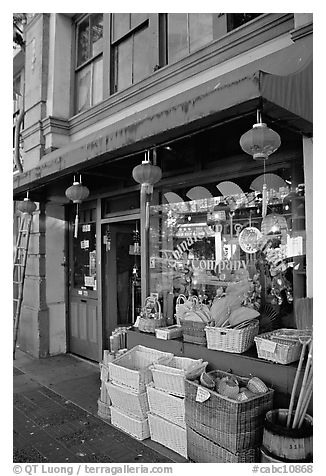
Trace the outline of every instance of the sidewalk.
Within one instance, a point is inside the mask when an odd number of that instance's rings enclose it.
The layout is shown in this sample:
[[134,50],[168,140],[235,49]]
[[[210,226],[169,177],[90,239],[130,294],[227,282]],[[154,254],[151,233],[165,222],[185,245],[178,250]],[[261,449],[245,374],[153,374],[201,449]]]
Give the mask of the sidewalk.
[[150,439],[141,442],[131,437],[97,416],[97,401],[100,391],[99,366],[70,355],[62,355],[38,360],[18,350],[14,363],[14,417],[13,424],[14,462],[25,462],[72,463],[76,462],[93,463],[168,463],[187,462],[184,458]]

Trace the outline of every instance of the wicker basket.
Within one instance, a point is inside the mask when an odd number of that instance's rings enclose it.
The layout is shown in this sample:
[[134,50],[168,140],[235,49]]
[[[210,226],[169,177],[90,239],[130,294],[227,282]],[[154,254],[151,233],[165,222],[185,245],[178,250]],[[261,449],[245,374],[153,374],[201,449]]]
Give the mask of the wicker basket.
[[299,360],[302,346],[302,344],[299,340],[300,337],[311,337],[311,331],[307,330],[283,329],[279,329],[267,333],[261,334],[254,338],[256,345],[258,357],[281,364],[287,364]]
[[142,332],[151,333],[155,333],[155,329],[166,326],[166,319],[162,316],[161,307],[160,303],[157,298],[149,297],[146,298],[144,307],[143,305],[141,314],[138,321],[138,330]]
[[154,319],[139,317],[138,326],[138,330],[142,332],[150,333],[154,333],[157,328],[165,327],[166,326],[166,322],[165,318],[160,318]]
[[149,413],[148,417],[151,439],[163,445],[186,458],[187,458],[187,442],[186,429],[176,425],[156,415]]
[[153,382],[147,386],[147,392],[149,407],[150,412],[159,416],[179,426],[184,428],[186,427],[185,420],[185,402],[183,398],[177,397],[169,394],[158,389],[153,386]]
[[254,337],[258,334],[259,324],[258,320],[254,320],[247,326],[240,329],[236,329],[221,327],[205,327],[208,349],[216,350],[234,353],[242,353],[249,349],[254,343]]
[[137,345],[114,361],[109,363],[110,380],[117,385],[124,386],[137,393],[142,393],[146,391],[146,385],[152,381],[152,373],[149,367],[156,362],[165,363],[172,359],[173,354],[160,351],[143,346]]
[[107,382],[109,379],[109,370],[108,366],[102,363],[99,364],[100,370],[100,380],[103,382]]
[[103,382],[101,383],[100,392],[100,398],[101,402],[106,404],[110,405],[111,401],[108,393],[107,390],[105,382]]
[[[240,402],[221,395],[206,388],[204,389],[210,393],[210,398],[203,402],[196,402],[196,396],[199,385],[195,382],[185,380],[185,386],[186,392],[185,401],[186,423],[194,430],[206,438],[234,453],[240,452],[260,445],[262,440],[264,420],[266,412],[272,409],[274,391],[270,389],[267,393],[258,395],[251,399]],[[247,380],[234,375],[239,380]]]
[[108,382],[106,385],[107,390],[112,402],[112,405],[123,412],[140,419],[146,419],[149,408],[146,392],[138,394],[134,393],[127,388],[118,386]]
[[173,357],[169,362],[163,365],[154,363],[152,369],[153,380],[156,388],[160,389],[173,395],[184,397],[185,395],[185,378],[187,377],[192,380],[200,376],[201,373],[205,371],[208,362],[203,362],[202,359],[197,360],[183,357]]
[[148,419],[141,420],[134,417],[128,414],[122,412],[118,409],[111,405],[111,424],[115,426],[129,434],[135,438],[139,440],[143,440],[149,438],[150,436],[148,421]]
[[205,328],[208,323],[206,322],[200,322],[182,319],[180,319],[180,324],[182,328],[183,337],[183,341],[197,344],[206,346],[206,337]]
[[100,399],[97,401],[98,405],[98,413],[97,411],[98,416],[104,419],[110,420],[111,416],[110,405],[106,403],[102,402]]
[[187,442],[188,458],[192,461],[198,463],[251,463],[259,461],[259,448],[249,448],[240,452],[233,453],[202,436],[187,425]]

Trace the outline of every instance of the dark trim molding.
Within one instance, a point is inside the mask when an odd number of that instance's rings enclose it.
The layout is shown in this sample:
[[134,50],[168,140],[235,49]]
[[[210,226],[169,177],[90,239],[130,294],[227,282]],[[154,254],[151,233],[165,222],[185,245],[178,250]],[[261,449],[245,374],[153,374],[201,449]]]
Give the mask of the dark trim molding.
[[304,25],[292,30],[290,33],[291,33],[291,37],[294,42],[308,35],[312,35],[313,33],[313,24],[312,22],[308,24],[306,24]]

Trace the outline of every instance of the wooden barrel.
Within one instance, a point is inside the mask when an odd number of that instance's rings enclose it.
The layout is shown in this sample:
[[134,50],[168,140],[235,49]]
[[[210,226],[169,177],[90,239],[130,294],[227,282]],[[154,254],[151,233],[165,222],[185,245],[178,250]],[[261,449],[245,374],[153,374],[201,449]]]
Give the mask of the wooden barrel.
[[313,453],[313,421],[311,416],[306,415],[302,425],[300,429],[286,428],[286,422],[288,413],[288,409],[276,409],[268,412],[265,418],[263,438],[263,445],[261,449],[261,457],[264,462],[311,462]]

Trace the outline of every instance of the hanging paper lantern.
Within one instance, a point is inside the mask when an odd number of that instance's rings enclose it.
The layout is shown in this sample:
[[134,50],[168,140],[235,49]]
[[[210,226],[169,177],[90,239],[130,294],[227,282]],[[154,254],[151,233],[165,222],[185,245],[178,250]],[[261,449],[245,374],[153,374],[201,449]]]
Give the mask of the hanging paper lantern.
[[65,193],[66,197],[74,203],[79,204],[89,196],[89,189],[80,182],[74,181],[72,186],[71,186],[67,189]]
[[252,129],[243,134],[240,139],[240,145],[244,152],[248,154],[253,156],[253,159],[258,160],[265,160],[274,152],[279,148],[281,144],[281,140],[279,134],[271,129],[267,127],[266,123],[259,122],[253,125]]
[[18,203],[17,207],[20,212],[28,214],[31,214],[36,210],[37,206],[36,204],[27,197],[23,199],[25,200]]
[[132,175],[135,181],[141,184],[142,186],[148,194],[152,193],[153,189],[153,185],[159,181],[162,176],[162,172],[161,168],[155,165],[152,165],[149,159],[149,151],[146,151],[145,158],[140,165],[135,166],[132,172]]
[[75,220],[75,228],[74,237],[77,238],[78,234],[79,208],[79,204],[89,196],[89,189],[81,183],[81,175],[79,181],[79,182],[74,179],[73,185],[68,188],[65,192],[66,197],[74,203],[77,204]]
[[287,231],[287,223],[285,217],[281,215],[274,213],[272,213],[263,218],[261,226],[261,232],[265,235],[282,234],[282,232],[286,233]]

